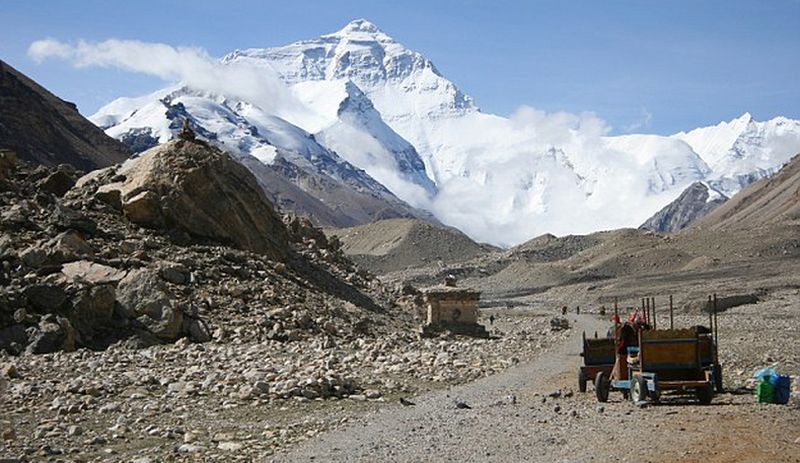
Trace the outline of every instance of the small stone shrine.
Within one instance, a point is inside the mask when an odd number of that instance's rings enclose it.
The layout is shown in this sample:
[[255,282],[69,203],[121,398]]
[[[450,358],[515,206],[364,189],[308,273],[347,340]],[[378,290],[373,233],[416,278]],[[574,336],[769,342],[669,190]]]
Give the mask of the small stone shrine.
[[444,331],[448,331],[453,333],[479,337],[489,337],[489,334],[483,325],[478,324],[478,304],[481,292],[473,289],[456,287],[456,281],[454,277],[448,276],[444,284],[428,288],[423,291],[427,310],[425,322],[421,329],[421,336],[426,337],[435,336]]

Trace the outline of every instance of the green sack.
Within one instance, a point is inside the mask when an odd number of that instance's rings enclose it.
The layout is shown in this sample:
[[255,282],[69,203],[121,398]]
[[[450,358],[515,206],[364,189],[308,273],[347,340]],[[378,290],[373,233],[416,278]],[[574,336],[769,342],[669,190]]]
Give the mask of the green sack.
[[771,383],[764,377],[757,385],[756,390],[756,398],[758,403],[774,403],[775,386]]

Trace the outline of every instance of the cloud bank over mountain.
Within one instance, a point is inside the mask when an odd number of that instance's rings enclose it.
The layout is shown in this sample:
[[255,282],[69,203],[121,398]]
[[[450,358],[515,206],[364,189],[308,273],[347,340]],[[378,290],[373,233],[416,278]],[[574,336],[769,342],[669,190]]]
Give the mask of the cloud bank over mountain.
[[74,44],[57,41],[51,38],[32,42],[28,50],[29,57],[37,62],[55,58],[64,60],[76,67],[84,68],[93,67],[115,68],[126,71],[156,76],[168,82],[181,82],[187,86],[211,93],[233,97],[253,102],[266,111],[291,117],[302,106],[294,97],[287,87],[269,66],[258,66],[244,62],[226,66],[199,47],[176,47],[160,43],[112,39],[97,43],[80,40]]

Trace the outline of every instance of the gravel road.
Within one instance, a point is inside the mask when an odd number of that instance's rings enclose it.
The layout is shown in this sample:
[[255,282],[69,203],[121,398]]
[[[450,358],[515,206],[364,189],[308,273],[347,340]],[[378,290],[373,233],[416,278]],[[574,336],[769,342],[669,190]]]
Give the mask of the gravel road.
[[[578,349],[582,330],[604,332],[608,324],[590,316],[580,316],[567,341],[545,352],[539,359],[474,382],[412,398],[414,406],[392,405],[367,416],[360,422],[331,432],[309,441],[289,453],[277,456],[273,461],[468,461],[477,459],[483,461],[553,461],[553,455],[546,452],[531,452],[532,448],[545,449],[554,442],[554,437],[538,431],[534,424],[563,418],[556,410],[559,402],[546,396],[557,390],[559,377],[566,371],[575,372],[579,363]],[[456,408],[457,401],[467,404],[471,409]]]
[[[544,351],[538,358],[495,375],[462,385],[409,398],[417,405],[390,404],[342,427],[317,436],[283,454],[278,454],[262,461],[356,461],[407,462],[427,461],[546,462],[591,462],[610,461],[643,463],[690,462],[785,462],[800,463],[800,401],[795,398],[786,406],[756,404],[751,393],[743,390],[716,395],[711,405],[704,406],[685,396],[663,395],[661,404],[639,408],[615,392],[606,404],[597,404],[592,388],[587,394],[575,393],[581,332],[605,332],[608,323],[589,315],[573,316],[574,325],[567,340]],[[457,409],[456,400],[468,404],[472,409]],[[741,382],[728,382],[732,388],[741,388]]]

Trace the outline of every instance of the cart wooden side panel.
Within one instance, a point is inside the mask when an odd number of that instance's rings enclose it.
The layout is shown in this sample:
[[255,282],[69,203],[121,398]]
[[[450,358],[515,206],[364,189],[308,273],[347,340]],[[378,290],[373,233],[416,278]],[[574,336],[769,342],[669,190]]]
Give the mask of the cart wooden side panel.
[[700,346],[698,335],[692,330],[651,330],[641,332],[640,339],[640,349],[639,354],[640,370],[656,374],[660,379],[668,381],[673,380],[685,380],[690,381],[703,380],[705,376],[702,370]]
[[588,366],[609,364],[613,364],[615,360],[615,340],[612,338],[585,338],[583,345],[583,351],[582,355],[584,360],[584,365]]

